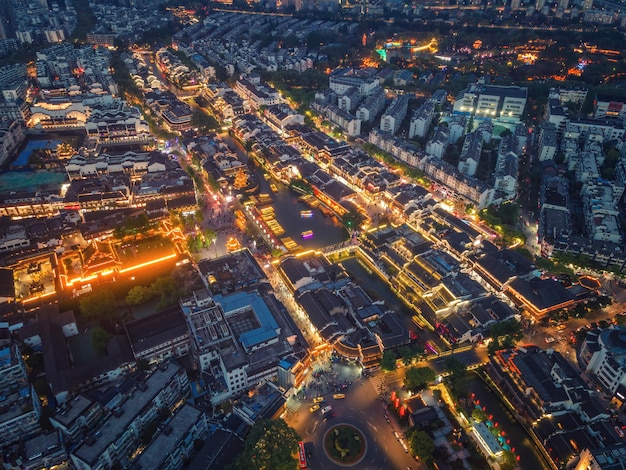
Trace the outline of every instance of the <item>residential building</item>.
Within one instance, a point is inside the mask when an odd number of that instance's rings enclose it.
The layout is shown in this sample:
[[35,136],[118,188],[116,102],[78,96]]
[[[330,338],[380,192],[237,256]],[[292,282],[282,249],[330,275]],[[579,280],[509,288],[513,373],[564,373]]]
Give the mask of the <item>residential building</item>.
[[422,153],[418,148],[402,139],[395,137],[391,134],[374,128],[369,134],[368,141],[373,144],[389,153],[396,158],[414,167],[418,167],[423,157]]
[[312,108],[334,124],[338,126],[349,136],[358,136],[361,132],[361,120],[357,118],[345,110],[336,105],[330,104],[325,104],[318,102],[313,102]]
[[174,409],[183,396],[187,393],[189,384],[187,375],[184,369],[172,362],[164,362],[144,380],[137,381],[127,393],[122,394],[117,404],[97,427],[93,428],[85,440],[71,451],[72,464],[79,470],[91,470],[109,468],[117,464],[124,465],[128,464],[129,456],[138,448],[138,439],[143,429],[149,424],[158,419],[160,410],[165,409],[169,410]]
[[462,173],[469,176],[474,176],[476,172],[481,156],[483,141],[481,134],[477,130],[468,134],[467,134],[462,148],[459,160],[458,169]]
[[0,328],[0,396],[4,397],[0,411],[0,442],[7,446],[32,437],[40,432],[39,420],[41,409],[39,398],[28,378],[27,369],[17,345],[11,339],[7,323],[1,323]]
[[449,132],[448,143],[452,144],[456,144],[459,139],[465,135],[465,131],[468,124],[467,121],[467,117],[464,115],[454,115],[447,121]]
[[143,450],[137,459],[133,461],[129,468],[135,470],[157,469],[162,470],[177,470],[185,466],[196,452],[198,442],[204,441],[210,432],[206,413],[186,403],[176,410],[175,414]]
[[380,130],[395,135],[398,131],[407,113],[409,99],[408,95],[400,95],[393,100],[381,117]]
[[570,234],[569,184],[567,178],[556,176],[544,177],[542,184],[540,199],[540,210],[538,230],[538,238],[541,248],[541,252],[542,256],[547,257],[551,256],[555,243],[562,243],[566,241]]
[[411,140],[414,136],[420,137],[425,137],[430,128],[435,112],[435,103],[428,101],[416,110],[411,119],[408,136]]
[[561,104],[564,105],[571,103],[579,105],[582,105],[587,97],[588,89],[583,87],[571,87],[565,88],[560,86],[557,90],[551,89],[551,95],[553,90],[558,94],[558,98]]
[[425,149],[427,154],[442,159],[447,149],[449,143],[449,139],[450,133],[449,127],[441,125],[435,129],[435,131],[432,136],[426,144]]
[[618,117],[622,118],[626,117],[626,99],[615,97],[605,94],[596,94],[594,117],[596,118],[613,117]]
[[457,168],[433,156],[428,156],[422,160],[419,167],[430,178],[436,180],[436,183],[442,185],[443,191],[464,202],[472,204],[478,209],[486,208],[492,202],[494,195],[494,189],[483,182],[460,172]]
[[583,212],[585,219],[585,225],[591,239],[601,241],[609,241],[615,243],[621,243],[623,239],[618,219],[619,215],[619,209],[618,204],[624,192],[624,187],[619,185],[615,185],[600,181],[595,184],[584,184],[581,192],[583,205]]
[[338,97],[338,101],[337,103],[340,108],[350,113],[354,111],[362,100],[362,96],[357,87],[350,88],[343,94]]
[[564,129],[568,119],[567,115],[566,110],[560,102],[558,98],[549,98],[545,113],[545,120],[551,124],[554,124],[556,132],[560,135]]
[[557,141],[556,126],[551,123],[544,123],[541,127],[539,139],[539,147],[538,156],[540,161],[549,160],[553,160],[556,155],[557,149]]
[[354,69],[338,69],[331,74],[329,78],[329,87],[339,95],[343,95],[351,88],[356,88],[362,97],[366,97],[373,93],[376,88],[380,87],[380,83],[378,79],[374,77],[368,78],[356,75]]
[[67,464],[69,457],[65,449],[60,435],[60,431],[54,431],[46,434],[42,434],[27,440],[24,443],[24,460],[22,468],[26,470],[39,470],[43,468],[53,468]]
[[358,108],[356,112],[356,117],[361,120],[367,122],[373,122],[377,116],[384,108],[386,99],[386,95],[384,89],[381,87],[377,87],[372,92]]
[[2,165],[6,162],[8,158],[12,157],[24,140],[24,130],[21,122],[15,119],[0,119],[0,165]]
[[494,198],[502,201],[514,199],[517,193],[519,172],[518,171],[518,156],[513,152],[510,151],[503,155],[499,155],[496,164],[494,175],[494,188],[496,192]]
[[54,415],[50,417],[50,422],[52,426],[63,434],[63,441],[71,443],[76,443],[86,437],[89,431],[94,429],[99,421],[103,418],[105,411],[100,403],[80,394],[62,403],[58,407]]

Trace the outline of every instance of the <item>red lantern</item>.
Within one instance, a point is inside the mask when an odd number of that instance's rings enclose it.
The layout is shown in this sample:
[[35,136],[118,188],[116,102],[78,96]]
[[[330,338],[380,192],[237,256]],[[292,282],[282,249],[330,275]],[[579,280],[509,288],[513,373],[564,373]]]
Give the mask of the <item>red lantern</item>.
[[393,391],[391,394],[391,401],[395,401],[396,399],[396,391]]

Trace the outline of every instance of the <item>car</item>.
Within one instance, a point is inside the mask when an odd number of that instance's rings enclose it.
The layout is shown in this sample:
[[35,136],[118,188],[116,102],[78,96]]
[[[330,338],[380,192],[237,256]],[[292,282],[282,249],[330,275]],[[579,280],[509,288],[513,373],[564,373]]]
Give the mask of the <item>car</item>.
[[317,396],[319,397],[315,397],[313,400],[314,403],[320,403],[324,401],[324,398],[321,396]]
[[551,337],[546,337],[545,339],[546,343],[550,343],[555,342],[555,338]]
[[318,404],[316,404],[310,407],[310,412],[312,413],[320,409],[320,405]]
[[557,326],[556,330],[558,331],[562,331],[562,330],[566,329],[566,325],[564,324],[559,324],[561,325]]
[[615,426],[614,428],[615,432],[619,435],[620,438],[622,438],[624,437],[624,433],[620,427],[619,426]]
[[343,399],[345,398],[345,394],[341,393],[337,393],[333,395],[333,398],[337,400],[339,399]]
[[329,405],[323,408],[322,408],[321,412],[322,414],[326,414],[332,411],[332,406]]

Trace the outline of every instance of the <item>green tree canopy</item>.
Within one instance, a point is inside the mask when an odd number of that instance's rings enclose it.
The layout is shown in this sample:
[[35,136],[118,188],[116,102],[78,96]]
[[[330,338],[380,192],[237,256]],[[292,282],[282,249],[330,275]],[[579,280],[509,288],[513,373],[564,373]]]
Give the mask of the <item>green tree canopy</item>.
[[282,419],[272,420],[263,419],[256,422],[252,428],[245,442],[243,451],[231,467],[234,470],[295,470],[298,466],[298,462],[295,456],[298,449],[298,443],[301,439],[297,432]]
[[100,289],[87,296],[81,297],[79,304],[81,314],[86,318],[91,319],[99,320],[116,313],[116,307],[115,298],[112,292],[107,289]]
[[458,377],[463,375],[467,369],[467,365],[455,357],[449,356],[444,363],[444,370],[450,373],[450,376],[454,377]]
[[396,361],[396,353],[390,350],[384,350],[381,360],[381,369],[389,371],[395,370],[397,366]]
[[92,342],[94,349],[101,353],[106,353],[106,348],[108,343],[111,338],[111,335],[101,328],[97,327],[91,330],[91,334]]
[[407,439],[411,453],[426,462],[431,460],[435,449],[435,445],[431,437],[424,431],[413,428],[407,434]]
[[199,131],[205,133],[219,128],[219,122],[212,116],[201,110],[197,110],[193,112],[191,119],[191,126],[198,128]]
[[129,305],[137,305],[142,303],[151,295],[144,286],[138,285],[131,288],[128,293],[126,297],[126,303]]
[[436,377],[435,371],[429,367],[413,367],[408,369],[405,376],[404,383],[407,388],[411,390],[421,389],[428,383],[434,381]]

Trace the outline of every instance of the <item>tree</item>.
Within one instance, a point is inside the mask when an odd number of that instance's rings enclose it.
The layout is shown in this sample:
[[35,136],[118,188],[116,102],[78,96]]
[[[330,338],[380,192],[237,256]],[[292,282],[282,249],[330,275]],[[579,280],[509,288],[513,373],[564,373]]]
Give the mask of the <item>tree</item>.
[[474,420],[478,422],[483,422],[487,421],[487,415],[485,411],[484,411],[480,408],[474,408],[472,411],[471,415]]
[[400,357],[401,357],[404,365],[410,365],[415,354],[414,350],[412,349],[408,346],[402,346],[399,350]]
[[85,318],[98,320],[115,313],[116,309],[115,299],[113,294],[110,290],[102,289],[81,298],[79,304],[81,313]]
[[451,356],[445,359],[444,366],[444,371],[449,373],[449,377],[450,381],[455,387],[458,382],[464,375],[467,369],[467,365],[456,358],[456,357]]
[[431,460],[435,449],[435,445],[431,437],[424,431],[413,428],[407,433],[407,439],[411,453],[426,462]]
[[407,370],[404,381],[404,385],[410,390],[414,390],[423,388],[426,384],[435,380],[436,374],[434,370],[429,367],[413,367]]
[[206,133],[219,128],[220,127],[218,121],[212,116],[200,110],[197,110],[193,112],[190,123],[192,127],[198,128],[200,132]]
[[256,422],[252,428],[245,442],[243,451],[235,461],[231,468],[237,470],[256,470],[296,470],[298,463],[295,457],[298,447],[298,443],[301,439],[297,432],[282,419],[272,420],[263,419]]
[[173,305],[179,300],[180,292],[174,279],[170,276],[163,276],[165,277],[160,277],[151,284],[150,289],[152,296],[160,296],[160,301],[157,308],[164,308]]
[[95,327],[91,332],[92,344],[95,350],[102,354],[106,352],[106,348],[108,343],[112,336],[100,327]]
[[397,368],[396,361],[396,353],[390,350],[384,350],[381,360],[381,369],[388,371],[392,371]]
[[138,285],[130,289],[126,297],[126,303],[131,306],[140,304],[147,300],[151,297],[150,292],[144,286]]

